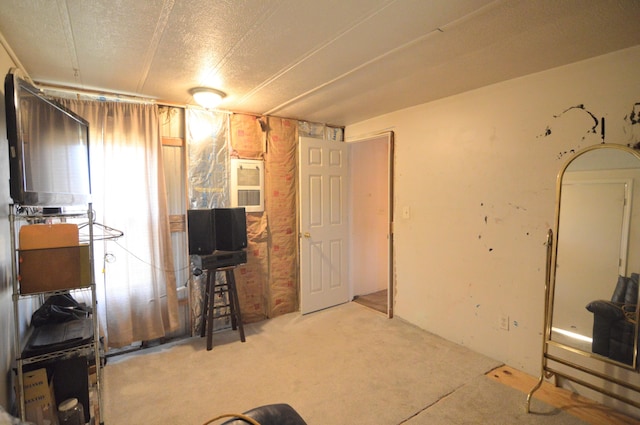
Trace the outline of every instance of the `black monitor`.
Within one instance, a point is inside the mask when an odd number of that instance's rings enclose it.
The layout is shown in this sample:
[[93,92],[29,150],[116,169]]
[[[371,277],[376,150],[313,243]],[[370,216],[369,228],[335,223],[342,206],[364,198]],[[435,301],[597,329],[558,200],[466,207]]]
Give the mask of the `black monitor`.
[[31,206],[51,206],[55,207],[85,204],[90,201],[89,142],[89,125],[85,120],[56,102],[45,97],[41,91],[23,79],[18,70],[12,70],[5,76],[5,99],[10,172],[10,195],[15,204]]

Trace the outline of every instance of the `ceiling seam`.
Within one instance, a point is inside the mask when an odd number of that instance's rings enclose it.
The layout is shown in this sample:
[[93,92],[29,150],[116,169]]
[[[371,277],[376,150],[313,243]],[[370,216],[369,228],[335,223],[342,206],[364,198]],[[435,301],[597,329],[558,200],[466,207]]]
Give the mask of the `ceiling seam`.
[[439,26],[422,36],[408,42],[370,60],[322,84],[304,92],[297,96],[279,105],[268,110],[263,114],[272,114],[276,111],[280,110],[299,100],[352,74],[388,56],[417,43],[421,42],[435,33],[442,33],[473,18],[478,15],[484,13],[488,10],[496,7],[497,4],[504,3],[504,0],[495,0],[461,17],[447,23]]
[[248,35],[256,31],[266,20],[277,12],[281,8],[283,1],[281,0],[278,6],[271,9],[271,13],[260,14],[261,19],[256,19],[250,26],[251,30],[247,31],[231,46],[220,60],[212,68],[209,72],[207,72],[199,84],[205,87],[213,74],[215,77],[215,75],[220,68],[228,61],[230,57],[237,49],[240,43],[248,37]]
[[458,26],[480,15],[484,14],[488,11],[496,8],[500,4],[504,4],[506,0],[494,0],[460,17],[439,27],[442,32],[449,30]]
[[439,27],[421,36],[393,49],[386,52],[357,66],[342,74],[294,97],[283,103],[263,113],[266,115],[272,114],[277,111],[282,109],[299,100],[312,94],[317,91],[349,76],[387,57],[415,44],[419,43],[436,34],[440,34],[443,32]]
[[164,0],[162,7],[156,26],[142,62],[143,65],[140,77],[136,89],[137,92],[142,92],[142,90],[149,74],[153,60],[155,57],[160,41],[165,30],[175,2],[175,0]]
[[314,49],[301,56],[301,57],[280,70],[248,92],[238,101],[239,105],[243,103],[255,94],[308,59],[319,52],[337,41],[345,35],[352,31],[356,28],[396,2],[396,0],[394,0],[373,11],[369,14],[347,28],[331,39],[323,43]]
[[57,0],[58,12],[61,22],[62,30],[63,28],[65,42],[70,58],[74,77],[76,81],[83,85],[82,78],[80,72],[73,29],[66,0]]

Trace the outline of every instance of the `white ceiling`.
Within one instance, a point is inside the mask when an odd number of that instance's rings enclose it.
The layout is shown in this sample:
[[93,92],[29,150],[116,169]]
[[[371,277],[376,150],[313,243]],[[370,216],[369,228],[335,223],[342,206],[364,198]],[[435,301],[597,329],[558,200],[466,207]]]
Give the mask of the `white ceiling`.
[[188,89],[205,85],[225,91],[228,95],[220,109],[293,118],[338,125],[346,125],[392,111],[524,75],[640,44],[640,0],[207,0],[0,0],[0,32],[28,75],[38,83],[146,97],[176,104],[194,104]]

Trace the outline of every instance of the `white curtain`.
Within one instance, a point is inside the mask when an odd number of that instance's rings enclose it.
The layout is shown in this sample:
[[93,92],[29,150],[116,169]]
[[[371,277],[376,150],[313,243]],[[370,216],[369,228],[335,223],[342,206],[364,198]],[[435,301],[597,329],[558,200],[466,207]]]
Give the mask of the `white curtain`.
[[[177,298],[162,158],[162,152],[157,105],[111,102],[85,101],[61,99],[62,103],[88,121],[90,126],[90,156],[92,199],[96,222],[124,232],[124,236],[116,240],[96,241],[95,245],[96,277],[99,298],[98,311],[108,348],[124,347],[135,342],[157,339],[176,329],[179,323]],[[97,238],[102,233],[99,225],[94,230]]]

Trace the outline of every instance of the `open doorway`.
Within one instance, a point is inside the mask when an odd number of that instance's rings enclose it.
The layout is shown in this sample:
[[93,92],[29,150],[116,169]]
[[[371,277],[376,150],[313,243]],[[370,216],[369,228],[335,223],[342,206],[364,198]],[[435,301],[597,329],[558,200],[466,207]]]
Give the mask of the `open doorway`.
[[387,132],[382,134],[349,142],[350,176],[349,198],[350,202],[350,279],[354,301],[385,313],[389,318],[393,317],[393,276],[392,261],[393,235],[392,231],[393,213],[393,132]]

